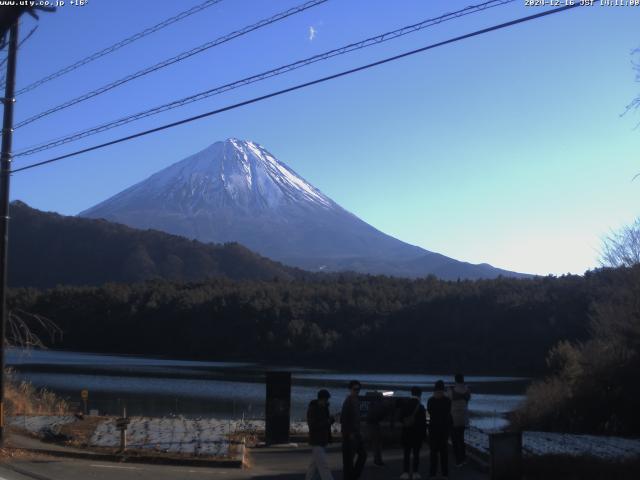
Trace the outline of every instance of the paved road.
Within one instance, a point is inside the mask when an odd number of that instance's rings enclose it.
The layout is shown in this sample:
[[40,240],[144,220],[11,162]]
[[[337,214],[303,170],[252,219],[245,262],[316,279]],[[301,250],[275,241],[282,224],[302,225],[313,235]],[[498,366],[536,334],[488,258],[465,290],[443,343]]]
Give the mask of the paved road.
[[[306,446],[298,448],[265,448],[251,450],[249,458],[252,466],[248,469],[231,469],[169,466],[126,463],[113,463],[70,459],[55,457],[36,457],[13,460],[9,463],[0,464],[0,480],[164,480],[214,478],[234,480],[250,478],[264,480],[275,479],[303,479],[309,459],[309,450]],[[386,453],[387,467],[381,468],[368,464],[363,476],[363,480],[399,479],[401,471],[401,451],[396,450]],[[450,472],[450,480],[488,480],[488,475],[480,472],[471,464],[458,469],[453,467]],[[341,458],[338,445],[331,448],[330,464],[334,470],[334,479],[342,480],[340,469]],[[424,479],[428,466],[428,452],[424,451],[420,471]]]

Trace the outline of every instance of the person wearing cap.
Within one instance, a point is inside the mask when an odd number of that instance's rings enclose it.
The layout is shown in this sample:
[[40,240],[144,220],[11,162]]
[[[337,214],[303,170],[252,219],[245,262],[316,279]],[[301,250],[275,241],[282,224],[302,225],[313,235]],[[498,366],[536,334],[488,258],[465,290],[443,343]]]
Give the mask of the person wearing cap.
[[307,412],[307,420],[309,431],[309,444],[311,445],[312,459],[307,470],[305,480],[311,480],[317,475],[323,480],[333,480],[333,476],[329,467],[326,452],[326,447],[331,441],[331,425],[335,422],[329,411],[329,404],[330,394],[327,390],[323,389],[318,391],[316,400],[312,400],[309,404]]
[[360,429],[360,404],[358,396],[361,388],[360,381],[354,380],[349,383],[349,388],[350,392],[343,404],[340,417],[342,437],[343,475],[344,480],[357,480],[360,476],[363,470],[367,455]]
[[445,394],[445,386],[443,380],[438,380],[435,384],[433,396],[428,400],[427,409],[430,417],[429,424],[430,462],[430,476],[435,477],[438,470],[438,464],[440,463],[441,472],[445,479],[448,478],[448,447],[447,442],[452,423],[451,406],[451,400]]

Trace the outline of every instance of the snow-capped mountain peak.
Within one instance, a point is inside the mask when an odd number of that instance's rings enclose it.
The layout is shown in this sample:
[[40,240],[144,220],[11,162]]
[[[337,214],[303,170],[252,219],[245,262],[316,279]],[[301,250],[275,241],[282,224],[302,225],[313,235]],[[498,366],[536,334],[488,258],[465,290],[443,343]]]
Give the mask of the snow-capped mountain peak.
[[138,205],[146,208],[150,200],[157,205],[187,213],[207,209],[232,206],[250,211],[259,211],[265,209],[275,209],[294,204],[301,208],[314,209],[318,208],[329,209],[339,208],[334,202],[260,145],[254,142],[230,138],[215,143],[201,151],[182,160],[164,169],[106,201],[80,214],[85,215],[97,210],[108,213],[118,210],[124,205]]
[[80,214],[86,217],[102,218],[142,229],[155,229],[207,242],[238,242],[261,254],[288,264],[315,270],[353,270],[371,273],[417,276],[433,273],[444,278],[484,278],[510,273],[487,266],[466,264],[403,242],[381,232],[338,205],[259,144],[234,138],[218,142],[170,166]]
[[[266,195],[270,198],[304,200],[326,208],[333,207],[333,202],[308,182],[301,177],[285,164],[276,159],[273,155],[257,143],[230,138],[223,142],[225,160],[230,152],[239,163],[244,173],[244,181],[249,188],[253,188],[253,175],[255,175],[257,183],[261,188],[262,193],[266,193],[264,190],[274,186],[284,195]],[[267,179],[274,183],[269,185]]]

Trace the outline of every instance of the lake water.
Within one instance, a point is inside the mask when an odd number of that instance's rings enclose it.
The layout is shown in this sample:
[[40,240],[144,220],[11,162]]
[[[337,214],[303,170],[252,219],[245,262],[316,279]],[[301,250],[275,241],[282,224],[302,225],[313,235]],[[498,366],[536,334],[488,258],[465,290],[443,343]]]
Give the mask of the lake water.
[[[13,349],[7,352],[7,365],[13,368],[17,379],[29,381],[39,388],[47,388],[74,402],[79,402],[81,389],[89,390],[89,408],[99,410],[101,414],[120,414],[125,404],[129,415],[165,416],[172,415],[183,415],[187,417],[248,418],[263,417],[265,396],[264,371],[285,370],[292,372],[292,419],[304,419],[307,403],[314,398],[318,389],[327,388],[332,393],[331,410],[338,412],[347,392],[346,384],[353,378],[362,382],[363,390],[392,390],[397,395],[406,396],[413,385],[421,386],[425,392],[424,400],[429,395],[436,379],[452,380],[439,375],[351,373],[344,371],[328,371],[291,367],[272,367],[249,363],[192,361],[54,351],[24,351]],[[522,398],[529,379],[512,377],[470,376],[466,379],[472,390],[471,424],[484,429],[500,428],[506,425],[505,414],[515,409]]]

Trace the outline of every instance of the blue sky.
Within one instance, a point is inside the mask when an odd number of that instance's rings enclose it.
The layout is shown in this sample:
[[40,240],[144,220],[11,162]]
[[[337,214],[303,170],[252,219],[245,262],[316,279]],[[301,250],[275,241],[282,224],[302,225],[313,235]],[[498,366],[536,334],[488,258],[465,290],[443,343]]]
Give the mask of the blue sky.
[[[11,196],[40,209],[73,215],[220,139],[235,137],[258,142],[334,200],[375,227],[404,241],[462,260],[536,274],[580,273],[596,266],[601,237],[640,215],[640,180],[630,181],[640,168],[640,114],[619,115],[640,90],[634,78],[631,51],[640,46],[640,7],[594,7],[576,9],[453,44],[341,79],[239,109],[147,137],[13,175]],[[330,1],[15,131],[16,150],[296,60],[469,5],[470,0],[328,0]],[[161,60],[303,2],[287,0],[227,0],[18,98],[15,117],[17,121]],[[90,0],[85,7],[62,6],[56,14],[42,14],[39,29],[20,51],[17,84],[22,86],[202,1]],[[15,167],[216,108],[542,10],[524,6],[524,0],[436,26],[387,43],[324,62],[34,156],[15,159]],[[25,17],[21,34],[26,34],[36,22]]]

